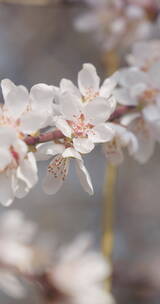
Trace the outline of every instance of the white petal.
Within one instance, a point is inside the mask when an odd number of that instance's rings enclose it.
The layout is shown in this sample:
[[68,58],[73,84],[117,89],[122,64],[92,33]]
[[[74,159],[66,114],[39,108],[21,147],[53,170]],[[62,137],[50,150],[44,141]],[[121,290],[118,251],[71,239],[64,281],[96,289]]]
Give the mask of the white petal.
[[137,152],[133,154],[134,158],[141,163],[145,163],[150,159],[153,154],[155,146],[155,141],[153,137],[153,136],[149,138],[143,137],[139,134],[138,139],[138,148]]
[[5,149],[0,149],[0,170],[4,170],[5,169],[7,165],[9,165],[12,159],[11,154],[10,152],[9,154],[9,151]]
[[113,137],[115,133],[113,129],[111,128],[110,124],[104,123],[100,124],[99,124],[91,130],[89,134],[88,133],[89,139],[90,139],[95,143],[103,143],[111,140]]
[[100,97],[98,97],[91,101],[85,106],[86,116],[90,123],[94,125],[95,124],[99,123],[104,122],[109,118],[112,112],[112,105],[108,103],[107,102],[104,98]]
[[49,107],[51,107],[52,102],[54,98],[54,90],[52,86],[49,86],[43,83],[39,83],[39,84],[33,86],[31,89],[30,95],[31,99],[31,105],[33,110],[42,110],[47,111],[47,108],[49,111]]
[[124,115],[121,120],[121,124],[125,126],[127,126],[137,118],[140,117],[140,113],[136,112],[138,113],[133,113]]
[[58,129],[67,137],[71,137],[72,131],[71,127],[69,125],[66,120],[61,117],[58,117],[55,122],[55,125],[57,128]]
[[135,154],[138,150],[139,146],[138,145],[138,141],[136,137],[133,133],[129,132],[127,133],[129,133],[129,137],[128,150],[129,154],[131,155]]
[[20,164],[20,165],[17,170],[17,178],[18,178],[24,182],[25,182],[27,186],[29,189],[33,187],[37,182],[38,180],[37,171],[37,167],[36,162],[34,156],[32,152],[31,152],[27,154],[27,159],[24,159]]
[[81,153],[89,153],[93,150],[95,145],[93,143],[90,139],[86,138],[74,138],[73,141],[74,148]]
[[23,133],[28,134],[30,134],[39,131],[39,129],[40,129],[44,127],[44,121],[46,120],[46,116],[41,113],[40,113],[37,111],[33,112],[28,112],[21,116],[21,120],[20,129]]
[[83,96],[84,96],[88,95],[89,91],[95,93],[99,91],[100,79],[98,75],[97,74],[95,67],[91,64],[84,64],[82,69],[78,74],[78,85],[81,92]]
[[65,118],[69,120],[74,120],[75,117],[80,116],[80,115],[83,111],[83,104],[82,104],[77,96],[73,94],[69,93],[65,93],[61,96],[60,101],[61,111]]
[[2,289],[8,295],[14,298],[19,299],[24,297],[26,293],[25,294],[25,290],[22,285],[15,276],[14,277],[11,273],[4,270],[1,270],[0,277],[0,289]]
[[68,173],[69,166],[69,162],[70,162],[69,158],[64,158],[60,155],[59,155],[55,157],[49,165],[48,168],[47,175],[44,180],[43,183],[43,189],[48,195],[55,194],[60,189]]
[[143,110],[143,115],[145,119],[151,122],[153,122],[159,120],[160,120],[160,111],[159,107],[158,107],[154,105],[152,105],[145,107]]
[[113,90],[117,84],[116,77],[114,77],[114,75],[111,77],[106,79],[103,83],[100,89],[100,96],[102,97],[109,98],[111,95],[113,91]]
[[24,198],[28,193],[30,189],[29,188],[25,182],[23,180],[17,179],[15,185],[15,196],[20,199]]
[[18,86],[14,88],[7,94],[5,101],[5,105],[9,111],[10,113],[15,119],[20,118],[21,114],[25,111],[29,102],[29,97],[28,92],[26,88],[21,86]]
[[79,153],[73,148],[66,148],[62,155],[64,159],[65,158],[71,157],[74,158],[81,159],[81,157],[80,153]]
[[78,98],[81,98],[81,95],[78,89],[73,83],[73,82],[67,79],[62,79],[60,83],[60,88],[62,93],[67,92],[68,92],[74,95],[77,95]]
[[[58,155],[56,154],[61,154],[63,153],[65,149],[64,145],[60,144],[56,144],[53,142],[47,142],[49,143],[44,143],[37,145],[36,149],[37,149],[36,155],[36,159],[41,160],[49,159],[50,157],[51,156]],[[49,158],[48,157],[49,155]]]
[[17,139],[13,145],[14,152],[15,150],[17,154],[18,152],[18,161],[20,161],[24,159],[28,151],[28,148],[25,142],[19,139]]
[[136,97],[131,96],[131,90],[127,88],[118,88],[120,89],[115,89],[113,95],[114,93],[114,96],[117,102],[118,103],[122,105],[129,105],[129,106],[133,105],[133,106],[137,105],[137,101]]
[[14,195],[12,187],[12,176],[7,176],[6,173],[1,173],[0,176],[0,201],[4,206],[8,206],[12,203],[14,199]]
[[0,142],[2,146],[3,144],[3,147],[9,147],[14,144],[17,139],[17,137],[16,130],[13,128],[9,126],[1,126],[0,129]]
[[123,68],[119,73],[119,83],[124,86],[129,88],[140,83],[144,83],[148,82],[148,77],[147,73],[145,73],[137,68]]
[[94,192],[90,176],[87,170],[84,165],[83,161],[81,160],[76,160],[75,165],[76,163],[76,171],[79,178],[81,184],[84,190],[91,195],[95,194],[94,193]]
[[3,79],[1,82],[2,92],[4,99],[6,99],[6,97],[11,90],[15,88],[16,88],[16,86],[11,80],[7,79]]

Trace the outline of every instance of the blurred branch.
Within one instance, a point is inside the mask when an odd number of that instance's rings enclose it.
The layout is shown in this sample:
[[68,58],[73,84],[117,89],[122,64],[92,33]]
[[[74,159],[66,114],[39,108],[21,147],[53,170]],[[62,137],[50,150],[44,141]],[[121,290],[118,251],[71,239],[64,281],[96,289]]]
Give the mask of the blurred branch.
[[[115,193],[115,187],[117,175],[117,168],[111,164],[108,164],[106,171],[104,186],[104,197],[103,218],[103,230],[102,247],[104,255],[107,258],[112,262],[112,254],[114,237],[113,226],[114,201]],[[110,289],[111,287],[111,282],[107,282],[107,288]]]
[[78,1],[74,0],[0,0],[0,3],[5,4],[11,4],[15,5],[13,4],[20,5],[26,5],[31,6],[29,5],[38,6],[45,6],[50,5],[54,6],[63,5],[74,5],[79,4],[77,5],[81,4],[81,1],[77,0]]

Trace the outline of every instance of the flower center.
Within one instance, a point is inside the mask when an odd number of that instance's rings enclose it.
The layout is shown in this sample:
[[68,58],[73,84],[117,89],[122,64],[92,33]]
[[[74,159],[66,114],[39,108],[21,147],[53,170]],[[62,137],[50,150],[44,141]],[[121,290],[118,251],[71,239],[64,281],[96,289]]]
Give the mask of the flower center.
[[92,91],[94,90],[91,88],[90,88],[86,89],[86,91],[85,96],[83,96],[82,101],[84,102],[88,102],[99,96],[99,92]]
[[68,121],[69,124],[73,130],[73,133],[74,137],[87,137],[88,133],[88,131],[94,127],[92,124],[88,123],[86,123],[84,114],[79,115],[81,116],[75,117],[74,121]]

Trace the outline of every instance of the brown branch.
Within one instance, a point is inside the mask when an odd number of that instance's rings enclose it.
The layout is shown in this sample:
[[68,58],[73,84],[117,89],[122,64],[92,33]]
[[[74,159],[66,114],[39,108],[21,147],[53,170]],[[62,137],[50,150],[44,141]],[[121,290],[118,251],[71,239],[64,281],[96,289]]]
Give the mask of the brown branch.
[[[60,139],[65,138],[65,137],[61,131],[57,129],[57,130],[52,131],[41,134],[38,136],[25,136],[27,137],[23,140],[29,145],[35,145],[39,143],[43,143]],[[122,116],[135,109],[135,107],[133,106],[119,106],[111,116],[109,120],[111,122],[122,117]]]
[[109,120],[110,121],[112,122],[113,121],[120,118],[124,115],[129,113],[134,110],[135,110],[135,106],[119,106],[114,112],[111,116]]
[[60,130],[56,130],[54,131],[53,131],[41,134],[38,136],[30,136],[30,135],[26,137],[24,141],[27,143],[25,144],[31,145],[35,145],[39,143],[43,143],[54,140],[57,140],[65,137],[61,131]]

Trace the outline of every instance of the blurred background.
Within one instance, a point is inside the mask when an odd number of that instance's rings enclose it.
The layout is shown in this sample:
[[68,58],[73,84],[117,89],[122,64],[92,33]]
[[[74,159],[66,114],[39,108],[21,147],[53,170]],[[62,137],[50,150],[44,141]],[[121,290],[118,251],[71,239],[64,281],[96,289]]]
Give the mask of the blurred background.
[[[102,80],[106,74],[106,68],[100,48],[95,42],[91,33],[78,32],[73,25],[74,19],[87,11],[86,5],[81,2],[54,1],[26,1],[0,1],[0,79],[9,78],[17,84],[23,84],[29,88],[36,83],[41,82],[57,85],[62,78],[67,78],[77,82],[77,74],[84,62],[92,62],[96,67]],[[160,303],[160,178],[160,152],[158,146],[153,158],[145,165],[140,165],[126,156],[125,161],[118,171],[118,178],[116,190],[115,229],[114,262],[115,266],[114,283],[114,291],[117,298],[117,303],[135,304]],[[67,243],[74,239],[81,232],[90,232],[94,235],[95,246],[99,246],[102,232],[102,216],[104,171],[107,163],[99,148],[85,158],[86,165],[91,175],[95,189],[95,195],[90,197],[82,191],[73,167],[67,180],[61,191],[56,196],[48,196],[44,194],[39,183],[23,200],[17,200],[11,208],[17,208],[23,210],[26,216],[38,223],[41,231],[49,231],[63,243]],[[47,163],[39,163],[39,173],[42,179],[45,173]],[[14,303],[14,300],[2,294],[0,303],[7,304]],[[32,296],[28,296],[26,303],[36,303]],[[15,303],[25,302],[16,299]],[[0,206],[0,213],[5,209]]]

